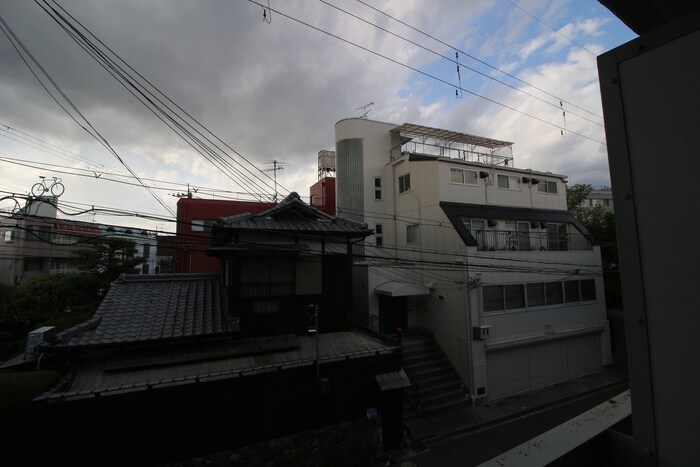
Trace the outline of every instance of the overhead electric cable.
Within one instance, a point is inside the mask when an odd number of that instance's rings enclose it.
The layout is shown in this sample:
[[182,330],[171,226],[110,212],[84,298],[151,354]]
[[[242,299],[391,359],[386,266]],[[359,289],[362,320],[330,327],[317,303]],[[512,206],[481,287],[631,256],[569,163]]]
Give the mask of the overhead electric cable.
[[[349,40],[299,19],[275,9],[271,9],[277,14],[305,26],[345,43],[384,59],[390,62],[442,83],[450,87],[457,89],[484,100],[550,126],[560,130],[564,129],[559,125],[551,122],[488,97],[458,86],[443,79],[393,58]],[[569,133],[597,143],[606,146],[605,142],[575,131],[568,130]],[[262,7],[262,4],[255,0],[248,0],[248,2]]]
[[[356,19],[402,40],[421,49],[431,53],[441,58],[456,64],[457,68],[458,84],[456,91],[456,97],[461,98],[461,91],[462,87],[461,83],[460,66],[465,68],[487,79],[492,80],[517,92],[521,93],[537,100],[545,104],[560,110],[560,105],[561,99],[557,98],[558,102],[554,103],[539,97],[522,89],[495,78],[472,67],[467,66],[459,61],[459,52],[455,49],[455,59],[420,44],[416,42],[369,21],[344,9],[332,4],[325,0],[318,0],[322,3]],[[598,126],[603,127],[601,123],[597,122],[575,112],[569,111],[569,113]]]
[[[109,152],[113,154],[126,169],[138,180],[138,176],[136,174],[109,143],[94,127],[65,93],[38,61],[24,45],[4,19],[0,15],[0,28],[20,56],[22,60],[41,85],[59,106],[65,112],[84,130],[104,146]],[[28,57],[57,91],[65,101],[82,120],[86,125],[81,124],[73,114],[65,107],[60,102],[44,83],[27,61],[19,48],[21,48]],[[175,212],[144,184],[144,188],[155,198],[158,203],[174,216]]]
[[457,51],[477,62],[489,68],[543,93],[558,100],[561,100],[569,105],[601,119],[601,121],[603,117],[597,113],[586,109],[532,84],[485,61],[438,38],[415,27],[361,0],[356,1],[377,12],[403,25],[412,30],[441,44]]

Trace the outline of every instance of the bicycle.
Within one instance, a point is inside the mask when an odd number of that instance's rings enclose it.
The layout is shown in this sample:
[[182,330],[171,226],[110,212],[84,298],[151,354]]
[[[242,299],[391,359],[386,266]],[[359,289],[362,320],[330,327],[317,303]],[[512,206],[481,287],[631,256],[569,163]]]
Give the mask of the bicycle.
[[41,196],[50,191],[53,196],[59,196],[63,194],[65,190],[65,186],[61,183],[61,179],[53,176],[53,183],[47,187],[46,181],[46,177],[40,176],[41,181],[33,185],[31,189],[31,193],[36,197]]

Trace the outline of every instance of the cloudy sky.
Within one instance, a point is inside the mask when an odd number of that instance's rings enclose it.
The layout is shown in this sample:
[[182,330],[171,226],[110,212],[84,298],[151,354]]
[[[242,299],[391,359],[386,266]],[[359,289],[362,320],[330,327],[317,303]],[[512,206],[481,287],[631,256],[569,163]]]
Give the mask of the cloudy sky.
[[[204,150],[197,151],[169,128],[81,48],[37,3],[24,0],[0,0],[1,29],[21,42],[0,35],[0,192],[26,194],[41,176],[62,178],[66,189],[60,201],[68,214],[94,206],[164,218],[150,222],[134,216],[83,215],[76,218],[173,231],[170,212],[188,183],[203,197],[248,198],[247,191],[270,191],[272,172],[257,173],[256,168],[270,169],[272,159],[285,163],[277,175],[281,193],[297,191],[304,197],[317,178],[317,152],[322,149],[334,149],[334,122],[362,115],[361,106],[373,102],[368,118],[399,124],[409,122],[513,141],[515,166],[567,174],[571,183],[609,184],[609,177],[595,56],[632,39],[636,36],[596,1],[552,0],[395,1],[357,0],[270,0],[265,22],[261,5],[246,0],[119,0],[60,0],[60,5],[94,35],[173,102],[212,132]],[[32,74],[22,57],[40,74],[32,56],[71,102],[50,87],[53,95],[85,128],[91,126],[108,142],[113,152],[95,140],[58,105]],[[215,167],[200,153],[210,150],[221,156],[227,168]],[[126,165],[152,189],[150,193],[130,175]],[[460,73],[458,78],[454,53],[459,52]]]

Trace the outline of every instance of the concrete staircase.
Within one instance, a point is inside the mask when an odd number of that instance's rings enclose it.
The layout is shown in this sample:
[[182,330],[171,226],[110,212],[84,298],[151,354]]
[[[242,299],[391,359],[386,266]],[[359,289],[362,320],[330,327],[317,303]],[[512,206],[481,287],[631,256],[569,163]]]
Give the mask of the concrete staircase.
[[466,405],[469,400],[466,395],[464,386],[460,378],[449,361],[433,338],[426,336],[405,336],[402,344],[403,366],[411,381],[414,386],[406,389],[404,400],[404,411],[406,418],[450,409]]

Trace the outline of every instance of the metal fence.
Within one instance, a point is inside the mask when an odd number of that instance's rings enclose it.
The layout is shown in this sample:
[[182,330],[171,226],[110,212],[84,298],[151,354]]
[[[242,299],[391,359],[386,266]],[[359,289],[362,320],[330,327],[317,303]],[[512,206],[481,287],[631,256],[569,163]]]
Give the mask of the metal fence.
[[527,232],[484,230],[477,230],[472,233],[478,244],[479,250],[488,251],[558,251],[581,250],[592,250],[592,244],[588,238],[582,234],[576,234],[557,232]]

